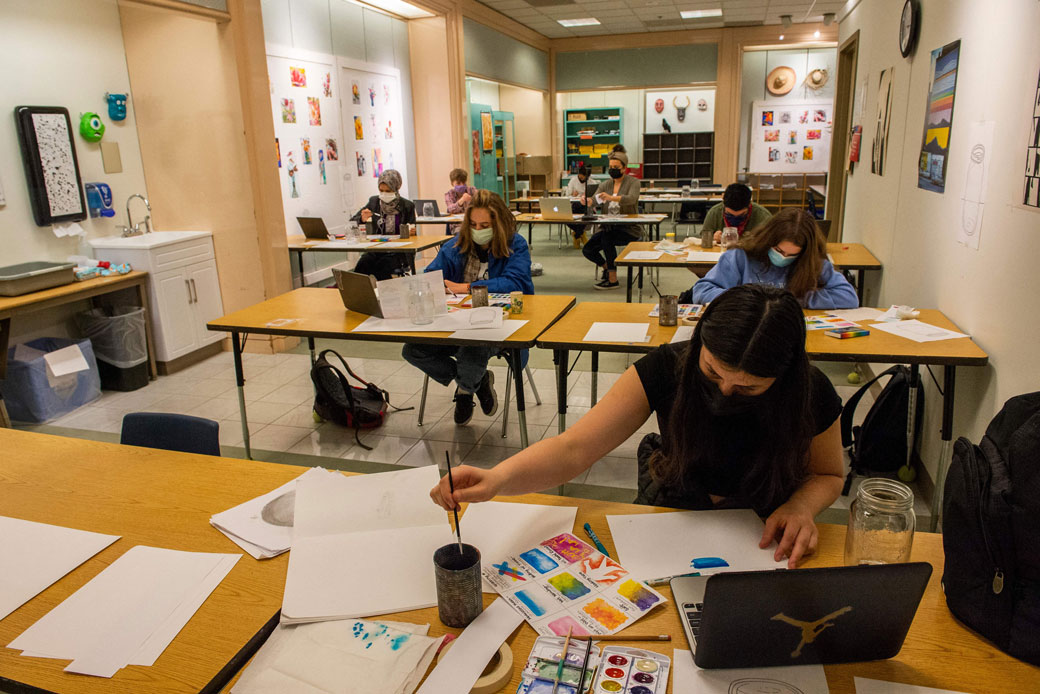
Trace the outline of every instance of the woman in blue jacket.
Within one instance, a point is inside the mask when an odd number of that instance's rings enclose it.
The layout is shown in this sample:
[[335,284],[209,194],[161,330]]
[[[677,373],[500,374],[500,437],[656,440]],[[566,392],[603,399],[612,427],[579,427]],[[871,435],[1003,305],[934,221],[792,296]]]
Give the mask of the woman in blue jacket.
[[782,210],[752,234],[744,236],[736,247],[724,252],[715,267],[693,286],[691,299],[693,303],[707,303],[732,287],[753,283],[785,288],[793,294],[803,307],[813,309],[835,309],[856,308],[859,304],[855,289],[833,266],[827,258],[825,238],[810,215],[801,209],[789,208]]
[[[434,261],[426,268],[426,272],[442,270],[446,290],[458,294],[469,294],[471,286],[486,286],[489,293],[508,293],[516,290],[533,295],[534,289],[531,279],[531,262],[527,242],[516,231],[515,219],[499,195],[486,190],[478,190],[471,200],[457,235],[442,247]],[[475,393],[485,415],[492,416],[498,407],[493,374],[487,370],[487,363],[496,352],[494,348],[479,346],[460,346],[405,344],[402,354],[405,359],[445,387],[456,381],[454,421],[458,426],[470,422],[474,408],[473,397]]]

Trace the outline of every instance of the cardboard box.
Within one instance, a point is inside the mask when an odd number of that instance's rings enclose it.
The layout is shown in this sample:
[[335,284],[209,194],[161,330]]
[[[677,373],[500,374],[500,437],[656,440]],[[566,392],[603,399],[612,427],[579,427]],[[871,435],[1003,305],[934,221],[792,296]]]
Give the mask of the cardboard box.
[[552,169],[552,157],[547,155],[545,156],[526,156],[517,158],[517,173],[523,175],[547,175]]

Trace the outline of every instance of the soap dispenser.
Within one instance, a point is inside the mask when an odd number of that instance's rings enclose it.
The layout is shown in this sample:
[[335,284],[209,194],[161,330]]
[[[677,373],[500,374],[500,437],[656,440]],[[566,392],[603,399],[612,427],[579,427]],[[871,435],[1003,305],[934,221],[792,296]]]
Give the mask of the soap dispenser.
[[101,182],[89,182],[85,184],[86,199],[90,218],[107,217],[114,217],[115,213],[112,207],[112,193],[109,185]]

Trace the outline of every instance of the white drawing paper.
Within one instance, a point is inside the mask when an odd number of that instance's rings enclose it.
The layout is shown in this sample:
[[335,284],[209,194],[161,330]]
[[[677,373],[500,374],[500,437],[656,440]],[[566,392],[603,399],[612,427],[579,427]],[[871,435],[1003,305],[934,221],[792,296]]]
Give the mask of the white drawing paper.
[[647,332],[649,325],[645,323],[626,323],[594,322],[582,340],[588,342],[642,343],[647,341]]
[[514,333],[524,326],[529,321],[523,320],[503,320],[500,328],[469,329],[453,332],[450,338],[497,342],[501,342],[506,340]]
[[958,234],[958,242],[978,251],[983,220],[989,167],[992,152],[995,121],[978,121],[970,124],[968,158],[964,190],[962,196],[961,215],[960,222],[957,226]]
[[630,251],[625,257],[626,260],[657,260],[663,255],[663,251]]
[[452,332],[460,330],[483,329],[494,329],[501,328],[505,322],[500,308],[488,306],[435,315],[432,323],[421,325],[414,325],[409,318],[385,319],[387,318],[370,317],[353,329],[352,332]]
[[965,694],[959,691],[949,690],[870,679],[858,677],[854,677],[854,685],[856,694]]
[[786,567],[786,560],[774,561],[775,543],[765,549],[758,548],[765,525],[751,509],[729,509],[651,514],[643,513],[606,516],[620,561],[637,579],[648,580],[693,572],[692,559],[706,557],[722,558],[729,567],[698,569],[704,575],[724,571],[769,570]]
[[316,244],[311,248],[353,250],[364,250],[381,244],[377,241],[367,241],[345,240],[333,240]]
[[704,250],[702,251],[688,251],[686,258],[687,262],[717,262],[722,254],[719,252]]
[[878,329],[920,343],[968,337],[968,335],[929,324],[915,319],[873,324],[870,329]]
[[17,571],[0,571],[0,620],[5,617],[91,557],[117,540],[119,536],[107,535],[8,517],[0,516],[0,554],[8,567],[19,567]]
[[885,314],[878,309],[867,307],[853,309],[829,310],[828,314],[846,321],[852,322],[861,320],[880,321]]
[[678,326],[670,342],[671,344],[689,341],[692,339],[694,328],[693,326]]
[[[689,650],[673,649],[672,691],[688,694],[732,694],[736,693],[809,694],[829,691],[823,666],[813,665],[762,668],[716,669],[707,670],[698,668]],[[857,687],[857,694],[863,694]]]
[[410,241],[389,241],[378,244],[380,248],[400,248],[409,246],[413,243]]

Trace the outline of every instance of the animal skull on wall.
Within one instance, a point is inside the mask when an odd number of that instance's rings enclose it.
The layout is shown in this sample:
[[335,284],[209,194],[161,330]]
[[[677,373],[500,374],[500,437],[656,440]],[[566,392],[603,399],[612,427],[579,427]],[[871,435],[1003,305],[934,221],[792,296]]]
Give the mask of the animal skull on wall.
[[677,118],[679,122],[685,121],[686,113],[687,108],[689,107],[691,102],[689,96],[685,96],[685,105],[679,106],[678,102],[677,97],[673,97],[673,105],[677,111]]

